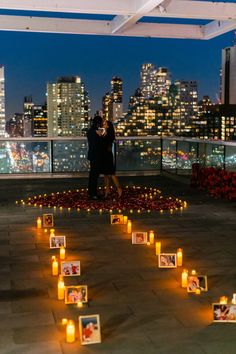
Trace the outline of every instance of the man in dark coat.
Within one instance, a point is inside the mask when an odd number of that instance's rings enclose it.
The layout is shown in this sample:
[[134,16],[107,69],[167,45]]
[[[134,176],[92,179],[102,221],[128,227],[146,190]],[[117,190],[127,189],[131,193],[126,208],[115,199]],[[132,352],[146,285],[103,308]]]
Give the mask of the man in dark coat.
[[89,180],[88,185],[88,193],[89,199],[94,200],[98,200],[97,191],[97,183],[101,168],[102,152],[102,138],[103,130],[102,132],[103,119],[99,116],[95,116],[89,129],[87,133],[88,145],[88,159],[90,162]]

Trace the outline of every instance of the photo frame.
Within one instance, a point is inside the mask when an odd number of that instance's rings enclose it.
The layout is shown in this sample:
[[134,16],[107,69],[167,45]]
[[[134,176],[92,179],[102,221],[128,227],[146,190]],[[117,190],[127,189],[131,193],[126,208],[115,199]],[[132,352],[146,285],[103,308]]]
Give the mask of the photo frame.
[[65,289],[65,304],[77,304],[79,300],[80,301],[83,303],[87,303],[88,301],[88,289],[87,285],[74,285],[76,286],[70,285],[72,286],[66,286]]
[[187,279],[187,291],[190,292],[196,292],[196,289],[200,289],[202,291],[208,291],[207,275],[189,275]]
[[112,214],[110,217],[111,224],[113,225],[117,225],[124,224],[124,218],[122,214]]
[[147,244],[148,239],[148,235],[147,232],[143,232],[139,231],[141,232],[132,232],[132,244]]
[[64,276],[80,276],[81,274],[81,270],[80,261],[65,261],[61,262],[61,275]]
[[50,249],[62,248],[60,247],[64,246],[62,247],[66,248],[66,236],[62,235],[64,236],[56,236],[52,235],[49,237]]
[[100,317],[97,313],[96,315],[79,316],[79,331],[81,343],[82,345],[86,345],[98,343],[101,343],[101,334],[100,321]]
[[230,323],[236,323],[236,304],[226,304],[214,303],[212,304],[213,314],[213,322],[214,322],[223,323],[221,322]]
[[162,253],[158,254],[158,267],[161,268],[176,268],[177,266],[177,258],[176,253]]
[[50,228],[54,226],[54,215],[52,214],[43,214],[43,228]]

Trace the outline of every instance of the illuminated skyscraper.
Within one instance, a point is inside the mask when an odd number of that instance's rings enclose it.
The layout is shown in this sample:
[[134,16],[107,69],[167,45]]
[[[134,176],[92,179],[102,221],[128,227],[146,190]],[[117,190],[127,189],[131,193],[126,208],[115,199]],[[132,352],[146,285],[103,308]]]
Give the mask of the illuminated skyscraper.
[[170,74],[167,68],[162,67],[156,68],[153,64],[149,63],[145,64],[143,64],[141,68],[141,92],[144,98],[148,99],[156,97],[162,97],[163,102],[164,101],[164,97],[166,97],[168,93],[171,82],[170,79]]
[[226,105],[231,104],[236,104],[236,44],[235,46],[226,48],[222,50],[222,67],[221,88],[221,103]]
[[26,96],[24,97],[23,110],[23,116],[24,114],[23,123],[23,127],[24,137],[32,137],[32,128],[33,110],[34,104],[32,100],[32,96]]
[[81,79],[78,75],[73,77],[62,77],[55,83],[49,83],[47,86],[47,96],[48,118],[48,137],[63,136],[78,136],[85,135],[86,129],[88,128],[90,115],[90,101],[87,93],[85,89],[85,85],[81,81]]
[[33,108],[32,127],[32,136],[37,137],[43,137],[47,136],[47,108],[46,104],[44,105],[34,105]]
[[121,118],[123,114],[123,103],[122,79],[118,77],[113,77],[111,81],[111,93],[108,92],[103,96],[102,103],[103,118],[115,122]]
[[102,110],[103,118],[107,120],[110,120],[110,114],[109,116],[111,101],[111,97],[109,93],[108,91],[107,94],[106,92],[102,99]]
[[6,126],[5,109],[5,83],[4,70],[4,66],[0,66],[0,136],[5,136],[6,130]]
[[176,98],[177,102],[174,119],[173,121],[175,134],[178,135],[194,135],[193,128],[193,122],[198,115],[198,98],[197,81],[185,81],[179,80],[174,83],[177,89],[177,93]]

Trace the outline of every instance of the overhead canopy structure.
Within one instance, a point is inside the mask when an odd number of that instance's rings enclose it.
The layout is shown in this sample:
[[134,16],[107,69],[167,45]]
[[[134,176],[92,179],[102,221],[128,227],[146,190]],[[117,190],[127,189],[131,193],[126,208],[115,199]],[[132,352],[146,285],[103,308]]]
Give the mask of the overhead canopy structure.
[[[207,40],[236,29],[236,3],[229,2],[178,0],[0,0],[0,30],[54,33],[124,36],[170,38],[197,39]],[[182,22],[197,20],[205,20],[203,24],[180,24],[182,18]],[[75,18],[66,18],[66,14],[76,14]],[[1,10],[8,10],[6,14],[2,14]],[[78,18],[78,14],[83,15],[83,19]],[[51,11],[54,16],[49,16]]]

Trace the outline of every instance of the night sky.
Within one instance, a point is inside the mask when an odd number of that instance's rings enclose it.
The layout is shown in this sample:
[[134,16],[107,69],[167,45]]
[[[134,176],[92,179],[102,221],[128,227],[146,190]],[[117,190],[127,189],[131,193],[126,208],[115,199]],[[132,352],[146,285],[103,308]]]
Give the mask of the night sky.
[[6,109],[7,117],[16,112],[22,112],[23,96],[32,95],[34,103],[39,104],[45,102],[46,82],[55,82],[59,76],[79,75],[84,82],[91,98],[93,112],[101,107],[101,99],[103,94],[110,89],[110,81],[113,75],[123,78],[123,83],[125,103],[125,109],[129,97],[139,85],[139,76],[141,64],[149,61],[157,66],[166,66],[172,74],[172,79],[197,80],[199,89],[199,97],[208,94],[215,102],[219,89],[219,73],[221,62],[221,52],[222,48],[233,45],[235,37],[233,31],[208,41],[140,38],[74,35],[10,32],[0,31],[0,41],[1,45],[0,56],[0,64],[5,65],[6,91]]

